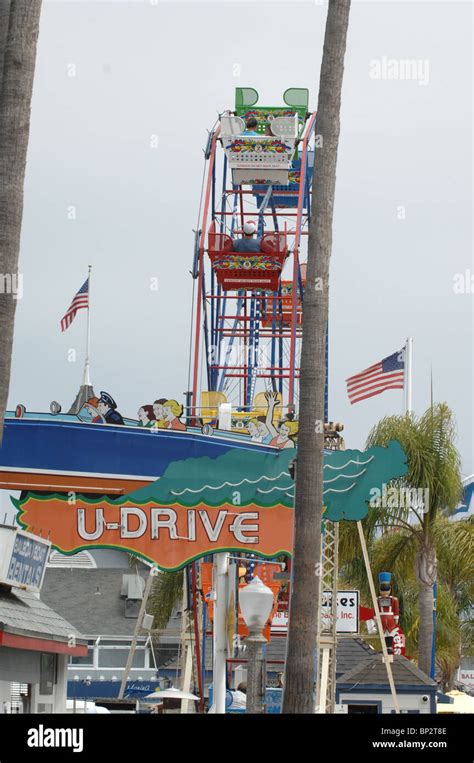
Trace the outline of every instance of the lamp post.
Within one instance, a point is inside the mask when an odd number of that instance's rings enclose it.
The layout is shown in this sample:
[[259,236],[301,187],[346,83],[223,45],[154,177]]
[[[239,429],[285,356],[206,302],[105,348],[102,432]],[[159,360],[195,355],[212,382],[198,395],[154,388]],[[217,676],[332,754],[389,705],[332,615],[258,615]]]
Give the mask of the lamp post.
[[254,577],[252,581],[239,592],[239,600],[241,612],[249,631],[249,635],[246,641],[248,658],[247,667],[247,704],[246,709],[247,713],[263,714],[265,697],[265,661],[263,655],[262,646],[267,642],[262,632],[273,607],[274,599],[272,591],[258,577]]

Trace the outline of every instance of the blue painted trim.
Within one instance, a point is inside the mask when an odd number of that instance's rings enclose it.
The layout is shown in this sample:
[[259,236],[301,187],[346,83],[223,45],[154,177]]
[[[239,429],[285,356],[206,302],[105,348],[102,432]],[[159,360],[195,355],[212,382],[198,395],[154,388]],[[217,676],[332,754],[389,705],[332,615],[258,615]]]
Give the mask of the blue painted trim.
[[[386,684],[366,684],[362,685],[353,683],[347,684],[338,684],[337,691],[360,693],[378,692],[382,694],[390,695],[390,687]],[[434,698],[439,687],[435,686],[405,685],[396,685],[396,692],[402,694],[432,694]]]

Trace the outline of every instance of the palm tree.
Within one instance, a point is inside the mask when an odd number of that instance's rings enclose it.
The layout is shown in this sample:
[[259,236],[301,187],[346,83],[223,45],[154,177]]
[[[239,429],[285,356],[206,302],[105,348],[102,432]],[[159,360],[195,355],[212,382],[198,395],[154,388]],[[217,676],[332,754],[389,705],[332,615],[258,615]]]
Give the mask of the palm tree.
[[[442,514],[438,514],[432,528],[438,562],[437,599],[436,660],[440,682],[445,690],[452,688],[455,674],[460,662],[461,655],[473,654],[472,629],[472,601],[474,590],[474,523],[470,520],[454,522]],[[368,542],[372,568],[375,574],[388,570],[393,573],[394,594],[400,599],[400,623],[406,637],[407,654],[414,658],[419,656],[418,642],[420,621],[418,603],[418,584],[415,565],[417,546],[416,536],[404,527],[383,528],[385,533],[376,535],[373,523],[370,528]],[[342,523],[340,537],[341,585],[360,588],[362,601],[370,603],[370,594],[365,571],[358,562],[357,538],[351,523]]]
[[[396,529],[380,548],[389,550],[389,555],[383,558],[383,564],[394,573],[399,569],[401,575],[406,576],[414,569],[418,591],[418,625],[416,638],[419,666],[425,673],[430,674],[433,631],[433,585],[437,581],[438,555],[446,552],[446,542],[457,537],[460,556],[463,549],[465,561],[472,551],[471,536],[464,536],[461,544],[462,527],[441,521],[446,513],[455,508],[462,494],[459,455],[455,446],[455,421],[449,408],[445,403],[432,406],[419,418],[412,415],[386,417],[379,422],[369,434],[367,446],[386,446],[390,440],[399,440],[407,456],[408,472],[404,477],[393,481],[390,486],[395,492],[386,505],[371,506],[363,530],[370,541],[379,530]],[[341,554],[349,554],[350,536],[355,531],[349,527],[342,529]],[[422,491],[422,498],[409,508],[404,498],[409,490]],[[451,582],[451,594],[456,590],[456,577]],[[413,515],[417,521],[409,521]],[[355,567],[361,567],[358,559]]]
[[317,574],[321,560],[321,523],[323,499],[324,399],[326,371],[325,364],[325,350],[328,319],[329,267],[332,243],[332,226],[335,189],[337,155],[340,127],[340,108],[350,0],[329,0],[321,70],[315,133],[320,137],[315,153],[313,181],[313,202],[309,233],[307,273],[304,301],[302,351],[300,381],[299,436],[295,499],[294,553],[291,602],[283,706],[283,713],[312,713],[314,709],[314,693],[316,678],[315,652],[319,603],[319,583]]
[[0,442],[3,434],[3,421],[8,397],[15,311],[17,301],[11,287],[18,276],[18,263],[23,206],[23,190],[29,133],[31,102],[41,7],[41,0],[11,0],[1,4],[0,23],[0,100],[0,276],[3,280],[0,290]]

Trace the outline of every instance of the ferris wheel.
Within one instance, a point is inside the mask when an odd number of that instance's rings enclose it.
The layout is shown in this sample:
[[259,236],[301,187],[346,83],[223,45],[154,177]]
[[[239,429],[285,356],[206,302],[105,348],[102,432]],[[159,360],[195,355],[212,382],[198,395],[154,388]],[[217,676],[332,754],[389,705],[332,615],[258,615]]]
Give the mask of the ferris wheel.
[[283,95],[283,106],[259,106],[257,91],[252,88],[236,88],[234,109],[223,113],[210,133],[205,152],[205,168],[192,274],[195,281],[191,374],[191,411],[204,422],[218,425],[224,411],[230,419],[226,428],[245,430],[248,420],[265,414],[269,392],[277,399],[276,415],[290,420],[297,417],[299,392],[299,367],[309,219],[310,215],[315,139],[315,113],[308,112],[308,89],[290,88]]

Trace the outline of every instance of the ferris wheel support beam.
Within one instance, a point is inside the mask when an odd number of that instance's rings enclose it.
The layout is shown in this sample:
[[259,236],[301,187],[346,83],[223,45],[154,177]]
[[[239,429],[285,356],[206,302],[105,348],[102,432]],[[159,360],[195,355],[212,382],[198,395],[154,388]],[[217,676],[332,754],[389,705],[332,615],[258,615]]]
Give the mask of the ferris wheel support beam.
[[194,352],[193,384],[192,389],[193,394],[192,409],[195,415],[197,407],[198,378],[199,364],[199,352],[201,328],[201,321],[202,299],[204,275],[204,246],[207,227],[207,220],[209,209],[215,159],[217,138],[220,130],[219,126],[213,133],[209,155],[209,164],[204,206],[202,218],[201,233],[199,244],[198,279],[198,294],[196,310],[196,324],[195,329]]
[[[222,343],[222,336],[218,329],[224,327],[224,321],[221,316],[226,313],[226,297],[223,301],[221,306],[221,286],[217,284],[217,299],[214,314],[214,321],[212,325],[213,335],[213,349],[218,360],[220,358]],[[221,217],[220,224],[220,234],[225,233],[225,214],[226,197],[223,192],[221,199],[221,206],[220,213]],[[223,184],[222,186],[225,190],[227,179],[227,158],[224,154],[223,167]],[[213,385],[212,390],[217,390],[219,383],[218,372],[213,373]],[[214,295],[215,281],[215,277],[213,272],[212,277],[212,292]],[[214,300],[211,300],[211,308],[214,304]]]
[[290,346],[290,366],[291,370],[289,388],[289,406],[293,408],[294,402],[294,377],[296,362],[296,337],[298,296],[296,287],[299,271],[299,260],[298,256],[302,222],[303,202],[307,181],[306,175],[308,142],[315,125],[316,114],[313,113],[309,121],[303,143],[300,172],[300,184],[298,196],[298,205],[294,245],[293,280],[294,287],[292,294],[292,322]]

